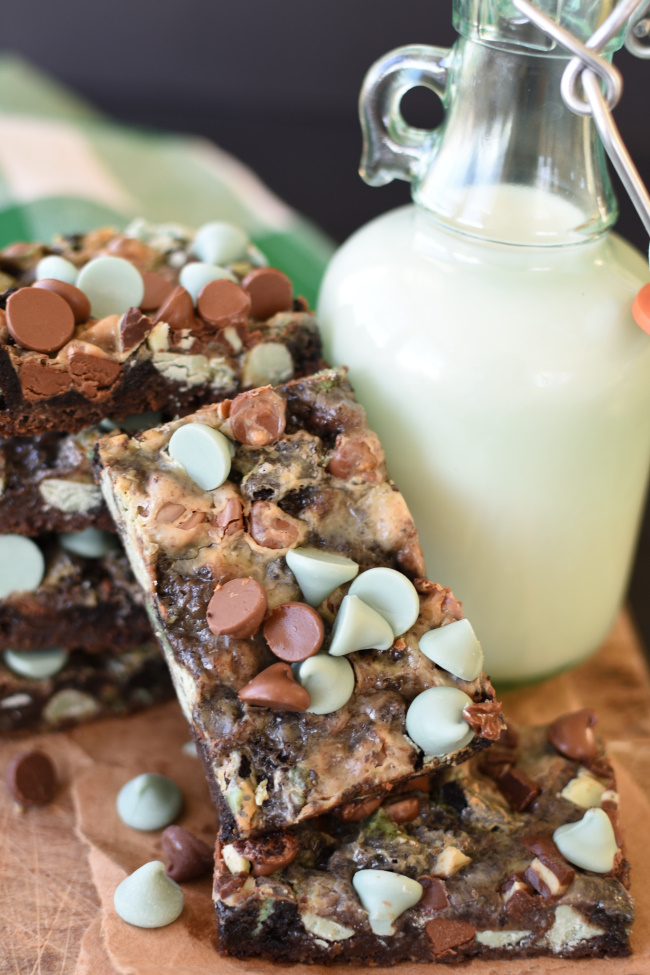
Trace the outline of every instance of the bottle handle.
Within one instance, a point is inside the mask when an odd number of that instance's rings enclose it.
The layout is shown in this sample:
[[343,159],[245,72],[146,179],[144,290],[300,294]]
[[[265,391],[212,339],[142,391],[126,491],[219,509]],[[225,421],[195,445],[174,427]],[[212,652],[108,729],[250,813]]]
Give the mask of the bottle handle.
[[405,93],[413,87],[422,86],[431,90],[445,103],[450,70],[448,63],[451,50],[427,45],[412,45],[395,49],[375,63],[367,73],[360,93],[359,111],[363,137],[363,148],[360,173],[365,182],[373,186],[385,185],[394,179],[411,180],[434,140],[436,130],[425,130],[408,125],[401,114],[400,103]]

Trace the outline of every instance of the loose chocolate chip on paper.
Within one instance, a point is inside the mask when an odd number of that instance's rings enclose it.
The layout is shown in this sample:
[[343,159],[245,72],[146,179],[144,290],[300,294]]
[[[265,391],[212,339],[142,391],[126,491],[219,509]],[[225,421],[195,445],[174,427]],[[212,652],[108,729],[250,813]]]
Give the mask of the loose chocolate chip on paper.
[[249,295],[238,285],[227,279],[217,279],[206,284],[199,294],[197,301],[197,309],[200,316],[208,325],[215,329],[231,326],[235,327],[246,324],[250,311],[251,303]]
[[9,296],[6,307],[8,329],[17,344],[26,349],[43,353],[51,353],[57,351],[73,337],[75,324],[74,316],[71,306],[57,293],[41,288],[24,287]]
[[6,783],[15,800],[22,805],[27,806],[43,805],[51,801],[56,793],[58,786],[56,771],[53,763],[47,754],[38,750],[32,750],[18,755],[10,764],[6,773]]
[[35,282],[32,287],[48,290],[57,294],[66,301],[72,310],[76,325],[85,322],[90,318],[91,309],[89,300],[83,291],[71,284],[57,279],[49,279],[45,278]]
[[234,437],[241,443],[255,447],[266,446],[278,440],[284,432],[286,424],[286,402],[268,385],[239,394],[232,402],[230,413],[231,426]]
[[214,859],[213,852],[205,842],[184,828],[176,825],[172,825],[166,828],[162,834],[161,841],[163,851],[167,859],[166,872],[167,876],[179,883],[199,878],[212,870]]
[[265,588],[256,580],[250,577],[232,580],[216,588],[208,606],[206,617],[211,632],[218,636],[228,635],[240,639],[248,638],[254,635],[259,628],[266,612],[268,603]]
[[290,280],[281,270],[274,268],[259,268],[247,274],[242,283],[242,287],[249,293],[251,300],[250,316],[261,321],[266,320],[279,312],[292,310],[293,304],[293,288]]

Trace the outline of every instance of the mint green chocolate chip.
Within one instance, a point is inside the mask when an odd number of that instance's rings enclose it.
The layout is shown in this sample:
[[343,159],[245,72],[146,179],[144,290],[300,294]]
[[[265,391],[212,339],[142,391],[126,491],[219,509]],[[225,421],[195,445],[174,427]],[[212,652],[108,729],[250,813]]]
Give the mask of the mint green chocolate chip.
[[429,659],[455,676],[467,681],[472,681],[479,675],[483,667],[483,650],[468,619],[462,619],[426,632],[419,640],[419,648]]
[[559,826],[553,834],[553,841],[564,857],[573,864],[583,869],[599,873],[607,873],[613,869],[614,863],[618,848],[611,821],[605,810],[598,808],[587,809],[581,820]]
[[84,292],[90,301],[92,317],[101,318],[114,314],[123,314],[130,308],[139,306],[144,296],[144,283],[140,272],[128,261],[121,258],[108,256],[96,258],[88,262],[80,271],[75,285]]
[[348,594],[357,596],[383,616],[390,625],[396,637],[405,633],[415,622],[419,614],[419,598],[416,589],[407,577],[397,570],[384,567],[378,567],[363,572],[353,581]]
[[192,252],[199,260],[208,264],[219,265],[231,263],[244,257],[248,243],[248,237],[239,227],[223,222],[210,222],[200,227],[195,234],[191,248]]
[[69,654],[64,648],[52,648],[43,650],[23,651],[8,650],[4,651],[3,658],[6,666],[14,672],[29,679],[38,680],[43,680],[53,676],[62,670],[67,662]]
[[166,926],[178,918],[184,908],[184,896],[180,886],[165,874],[165,864],[161,861],[153,861],[145,864],[119,884],[114,893],[114,907],[120,918],[130,924],[142,928],[156,928]]
[[116,805],[119,816],[126,825],[141,831],[152,831],[162,829],[173,822],[180,812],[183,804],[182,795],[177,785],[166,776],[155,773],[144,773],[129,781],[119,792]]
[[179,276],[179,284],[187,290],[191,296],[195,306],[199,295],[204,286],[212,281],[225,278],[237,283],[237,279],[227,269],[203,262],[192,262],[185,265],[182,269]]
[[409,707],[406,717],[406,728],[408,736],[428,755],[439,757],[455,752],[464,747],[474,738],[474,733],[463,717],[463,709],[473,703],[469,696],[457,688],[445,686],[437,686],[424,691],[415,698]]
[[85,558],[100,558],[112,551],[117,550],[118,544],[116,536],[111,533],[90,527],[80,532],[72,532],[60,533],[58,537],[61,545],[68,551]]
[[293,573],[305,599],[312,607],[316,607],[339,586],[351,580],[357,575],[359,568],[358,564],[349,558],[310,547],[299,547],[289,551],[286,556],[286,561]]
[[172,458],[182,465],[189,477],[203,490],[214,490],[224,483],[230,473],[231,463],[231,452],[230,441],[221,433],[199,422],[184,424],[176,430],[169,441],[169,453]]
[[386,650],[394,643],[393,631],[383,616],[356,596],[347,594],[343,599],[333,626],[331,640],[328,652],[334,656],[340,656],[364,649]]
[[345,656],[332,656],[328,654],[317,654],[292,667],[297,681],[309,692],[311,702],[306,711],[316,714],[329,714],[343,707],[351,697],[354,689],[354,670]]
[[373,932],[379,936],[393,936],[396,930],[393,923],[404,911],[414,906],[421,900],[424,890],[420,883],[404,875],[390,871],[371,869],[364,869],[356,872],[352,878],[352,883],[368,915],[368,921]]
[[78,276],[78,270],[73,263],[66,259],[56,255],[50,255],[41,259],[36,266],[35,275],[35,280],[38,281],[48,279],[58,280],[75,286]]
[[4,599],[14,592],[27,592],[36,590],[41,583],[45,572],[45,561],[39,546],[29,538],[14,534],[0,535],[0,599]]

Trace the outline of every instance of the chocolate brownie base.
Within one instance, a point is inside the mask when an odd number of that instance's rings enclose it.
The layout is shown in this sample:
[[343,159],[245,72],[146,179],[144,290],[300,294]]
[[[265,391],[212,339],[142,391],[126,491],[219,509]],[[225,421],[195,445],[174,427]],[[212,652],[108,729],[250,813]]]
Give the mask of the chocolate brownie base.
[[122,551],[111,552],[97,559],[83,558],[60,547],[55,536],[42,536],[37,541],[45,557],[46,571],[40,586],[33,592],[15,592],[0,601],[0,649],[29,650],[45,649],[56,646],[83,646],[89,653],[107,650],[118,652],[151,640],[151,631],[141,592],[131,574],[126,556]]
[[118,654],[110,652],[88,653],[81,649],[72,649],[66,664],[58,674],[46,679],[28,679],[15,673],[0,659],[0,733],[6,735],[23,732],[42,733],[61,730],[99,718],[125,715],[171,699],[174,692],[165,663],[156,644],[150,643]]
[[90,527],[108,531],[114,530],[112,520],[106,508],[99,488],[95,485],[89,458],[102,431],[96,427],[74,435],[50,432],[40,436],[0,439],[0,533],[35,536],[51,532],[78,532]]
[[[501,724],[493,689],[481,670],[470,680],[462,680],[434,664],[418,647],[423,633],[463,618],[461,606],[448,589],[421,578],[424,567],[415,527],[401,495],[386,475],[383,452],[342,372],[329,371],[264,392],[264,403],[287,419],[265,445],[253,447],[235,438],[229,412],[239,416],[235,400],[131,438],[121,434],[98,443],[102,488],[137,577],[143,587],[155,631],[166,655],[180,700],[198,746],[226,837],[245,836],[298,823],[346,801],[389,792],[401,781],[425,771],[461,762],[499,736]],[[288,552],[305,545],[352,558],[362,571],[381,566],[415,579],[416,622],[385,651],[366,649],[347,654],[351,678],[348,702],[324,714],[296,708],[248,703],[241,697],[250,682],[278,662],[260,630],[250,635],[214,635],[206,613],[217,586],[239,579],[248,580],[267,601],[269,610],[293,601],[308,610],[287,558]],[[462,690],[473,713],[472,735],[455,747],[429,756],[406,735],[406,713],[412,701],[426,689],[444,687]],[[213,491],[203,492],[178,463],[170,460],[167,448],[172,434],[191,422],[204,424],[228,437],[234,453],[229,478]],[[348,584],[337,587],[318,607],[326,647]],[[259,392],[239,400],[241,406],[260,396]],[[275,428],[264,406],[264,423]]]
[[[588,773],[602,791],[595,804],[606,810],[618,832],[615,781],[602,753],[586,766],[558,752],[547,738],[547,728],[525,728],[516,744],[499,745],[485,756],[489,761],[497,751],[540,790],[524,810],[512,792],[504,794],[495,780],[496,763],[485,764],[479,756],[463,767],[433,775],[428,789],[395,796],[365,818],[352,824],[330,814],[293,831],[298,853],[275,871],[267,856],[278,849],[277,837],[272,848],[268,839],[217,847],[214,894],[220,952],[240,958],[257,957],[283,962],[389,965],[407,961],[456,963],[473,959],[556,957],[616,957],[630,954],[629,933],[634,914],[628,887],[628,866],[620,850],[609,873],[594,873],[566,862],[552,840],[556,827],[581,820],[587,810],[566,798],[574,781]],[[393,871],[420,883],[425,891],[419,901],[393,920],[393,934],[376,935],[351,879],[359,870]],[[540,834],[546,846],[540,858],[563,878],[556,892],[533,886],[539,865]],[[461,852],[452,856],[440,857],[443,850]],[[245,859],[232,861],[232,852]],[[227,861],[241,872],[230,871]]]

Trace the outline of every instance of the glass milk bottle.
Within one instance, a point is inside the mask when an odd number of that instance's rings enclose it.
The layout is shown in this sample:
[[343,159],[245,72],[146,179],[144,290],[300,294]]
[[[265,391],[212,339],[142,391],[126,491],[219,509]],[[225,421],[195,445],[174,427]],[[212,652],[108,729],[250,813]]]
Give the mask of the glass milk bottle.
[[[635,324],[630,311],[635,295],[648,278],[648,261],[609,230],[617,215],[600,141],[589,118],[572,114],[563,103],[559,84],[569,56],[504,0],[454,0],[454,22],[460,36],[452,51],[418,45],[393,52],[370,69],[360,100],[365,140],[362,176],[376,186],[395,178],[410,179],[414,204],[386,214],[357,232],[335,255],[324,280],[318,309],[329,361],[348,364],[352,383],[384,445],[391,475],[405,495],[421,535],[429,576],[453,588],[484,646],[487,672],[500,683],[532,681],[570,666],[594,650],[609,631],[624,594],[644,498],[650,452],[650,337]],[[433,89],[444,102],[445,120],[433,133],[410,128],[399,113],[400,96],[417,83]],[[545,0],[562,24],[585,41],[614,5],[603,0]]]

